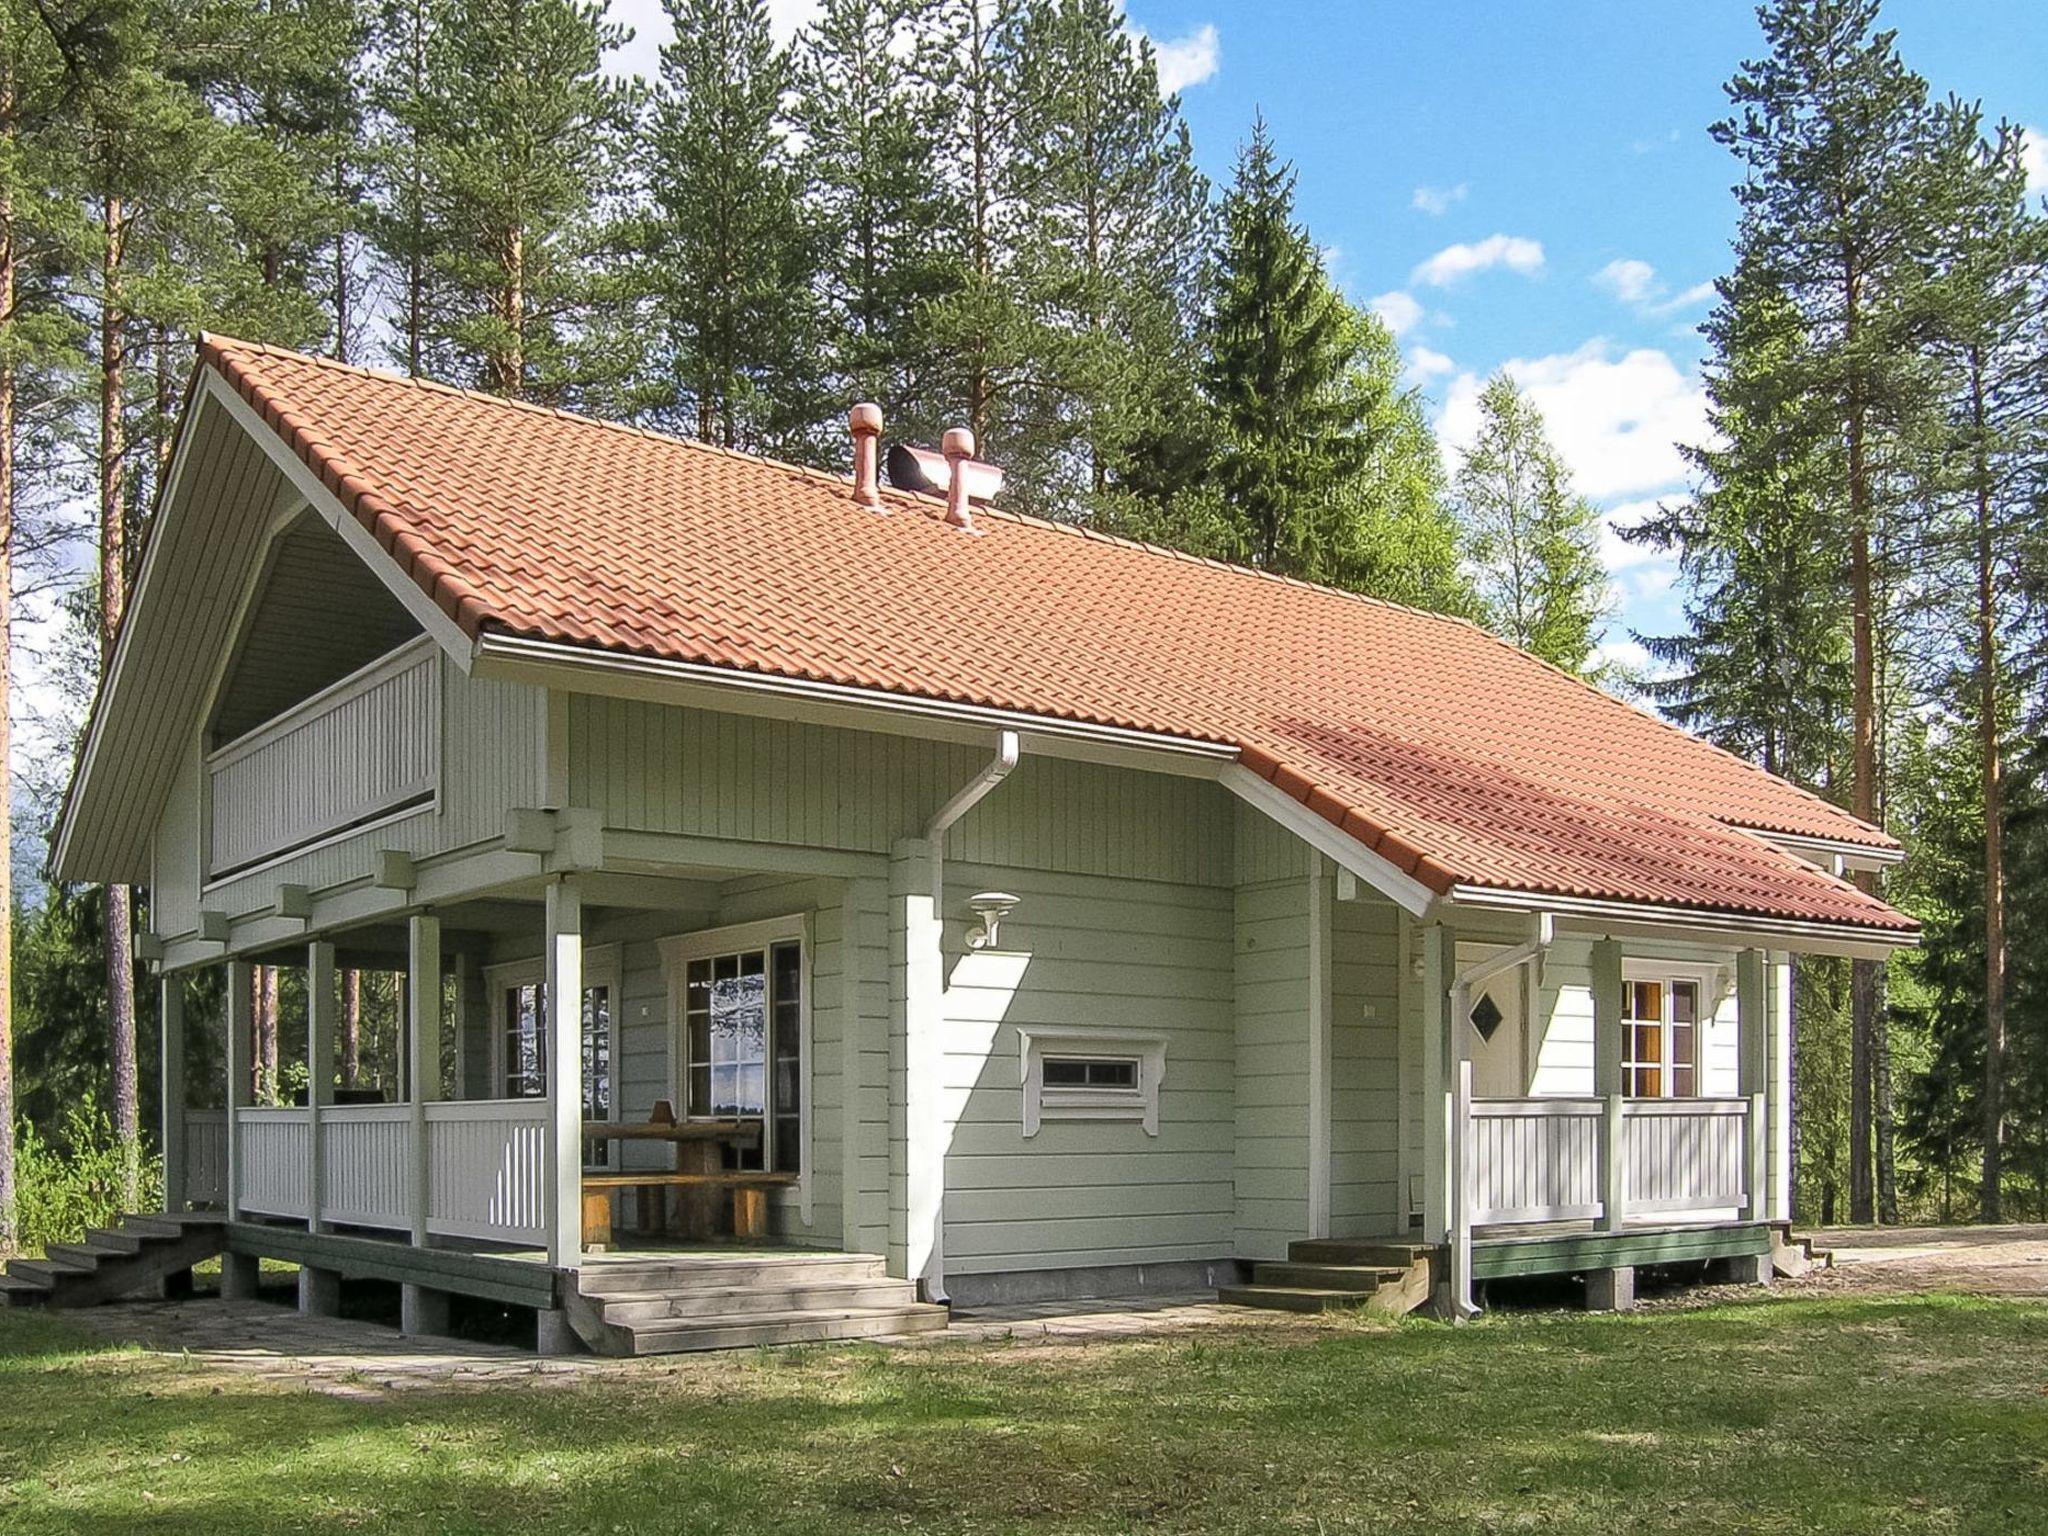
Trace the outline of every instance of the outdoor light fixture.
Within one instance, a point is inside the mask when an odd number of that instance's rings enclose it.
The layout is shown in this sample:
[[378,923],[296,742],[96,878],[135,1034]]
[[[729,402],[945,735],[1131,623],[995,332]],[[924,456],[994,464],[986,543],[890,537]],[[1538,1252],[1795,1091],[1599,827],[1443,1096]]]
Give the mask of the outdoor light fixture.
[[1006,919],[1019,903],[1020,898],[1004,892],[992,891],[977,894],[969,899],[968,907],[980,919],[980,926],[969,931],[965,942],[970,950],[993,949],[997,945],[999,924]]

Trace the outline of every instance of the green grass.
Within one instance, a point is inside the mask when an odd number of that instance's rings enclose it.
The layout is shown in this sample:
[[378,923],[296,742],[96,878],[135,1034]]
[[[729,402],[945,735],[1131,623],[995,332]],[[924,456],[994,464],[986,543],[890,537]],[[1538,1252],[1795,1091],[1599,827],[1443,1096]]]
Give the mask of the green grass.
[[1499,1318],[1456,1330],[1425,1324],[1216,1331],[1085,1347],[952,1344],[911,1350],[835,1347],[660,1362],[566,1385],[526,1380],[343,1400],[89,1342],[55,1318],[0,1312],[0,1532],[365,1531],[653,1533],[955,1531],[1763,1531],[1972,1532],[2048,1530],[2048,1307],[1940,1297],[1895,1300],[1777,1302],[1610,1319],[1558,1313]]

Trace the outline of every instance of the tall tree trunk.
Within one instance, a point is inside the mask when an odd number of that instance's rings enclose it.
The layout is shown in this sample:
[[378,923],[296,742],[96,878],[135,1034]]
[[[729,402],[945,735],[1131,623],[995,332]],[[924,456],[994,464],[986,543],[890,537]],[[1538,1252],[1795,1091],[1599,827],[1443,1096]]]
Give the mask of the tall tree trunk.
[[[0,697],[0,1256],[14,1251],[16,1236],[16,1192],[12,1058],[11,847],[11,737],[9,728],[11,644],[11,565],[14,511],[15,373],[8,356],[0,353],[0,605]],[[0,327],[12,327],[16,294],[13,213],[10,182],[0,177]],[[13,82],[11,68],[0,64],[0,133],[12,140]]]
[[2007,1044],[2007,964],[2005,930],[2002,761],[1999,710],[2000,683],[1990,471],[1986,443],[1986,402],[1982,356],[1972,349],[1971,368],[1976,516],[1976,634],[1979,683],[1981,782],[1984,822],[1985,1057],[1982,1099],[1982,1160],[1980,1219],[1988,1223],[2002,1220],[2003,1129],[2005,1110],[2005,1059]]
[[[125,320],[121,294],[123,258],[127,226],[122,199],[111,194],[104,199],[102,263],[99,504],[100,531],[100,631],[102,671],[109,667],[125,604]],[[138,1076],[132,943],[132,893],[126,885],[110,884],[104,889],[104,933],[115,1133],[127,1149],[122,1203],[132,1209],[139,1187],[139,1143]]]
[[254,992],[252,1009],[256,1035],[257,1099],[264,1103],[277,1102],[279,1086],[278,999],[278,975],[275,967],[260,964],[252,969],[251,984]]
[[[1872,559],[1872,517],[1865,412],[1859,381],[1852,379],[1847,417],[1848,486],[1850,507],[1853,701],[1851,810],[1859,819],[1874,825],[1877,821],[1875,638]],[[1851,1222],[1868,1222],[1876,1218],[1873,1159],[1875,1061],[1874,1036],[1880,999],[1877,962],[1860,959],[1851,962],[1851,1087],[1849,1192]],[[1845,324],[1848,346],[1855,347],[1859,326],[1860,282],[1853,260],[1844,262]],[[1870,871],[1857,871],[1854,882],[1865,891],[1875,893],[1876,879]]]
[[343,210],[335,232],[334,290],[335,338],[333,354],[337,361],[349,362],[348,332],[351,321],[350,306],[351,277],[348,258],[348,234],[346,160],[337,153],[335,164],[334,190],[337,208]]
[[1788,1138],[1786,1174],[1789,1198],[1788,1217],[1796,1222],[1804,1216],[1800,1174],[1802,1146],[1802,1118],[1797,1112],[1803,1065],[1803,1053],[1801,1024],[1802,960],[1791,956],[1785,968],[1788,989],[1787,1012],[1790,1023],[1787,1096],[1785,1110]]
[[360,1083],[362,978],[359,970],[351,968],[342,972],[341,1046],[340,1083],[344,1089],[356,1089]]

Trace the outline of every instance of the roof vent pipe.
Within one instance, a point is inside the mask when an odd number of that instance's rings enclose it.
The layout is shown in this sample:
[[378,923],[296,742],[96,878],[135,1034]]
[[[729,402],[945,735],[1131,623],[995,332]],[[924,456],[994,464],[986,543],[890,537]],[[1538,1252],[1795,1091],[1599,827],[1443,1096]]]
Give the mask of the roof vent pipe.
[[870,402],[853,405],[849,413],[849,426],[853,442],[853,501],[865,509],[879,513],[887,512],[879,496],[879,438],[884,426],[880,407]]
[[942,437],[942,448],[949,470],[945,523],[967,531],[973,531],[967,475],[964,466],[973,459],[976,446],[973,432],[965,426],[949,428]]

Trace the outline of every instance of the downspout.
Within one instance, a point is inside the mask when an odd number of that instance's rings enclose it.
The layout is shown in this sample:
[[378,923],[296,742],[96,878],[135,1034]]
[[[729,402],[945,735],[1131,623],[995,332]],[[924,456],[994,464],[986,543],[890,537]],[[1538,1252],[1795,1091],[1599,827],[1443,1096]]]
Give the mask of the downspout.
[[[1472,1300],[1472,1233],[1469,1155],[1472,1090],[1470,1050],[1463,1033],[1469,1022],[1469,997],[1471,990],[1496,976],[1542,960],[1554,939],[1554,921],[1550,912],[1538,912],[1536,935],[1523,943],[1481,960],[1455,975],[1451,988],[1450,1020],[1455,1048],[1448,1054],[1453,1081],[1451,1210],[1452,1222],[1449,1264],[1449,1280],[1452,1320],[1461,1322],[1477,1315],[1478,1309]],[[1530,1026],[1529,1003],[1524,1005],[1523,1028]]]
[[943,931],[944,839],[946,832],[1007,778],[1019,761],[1020,747],[1017,731],[1000,730],[994,757],[938,810],[922,831],[930,867],[929,979],[921,984],[906,976],[906,991],[918,990],[923,997],[910,999],[910,1027],[906,1042],[906,1115],[912,1126],[912,1158],[920,1144],[929,1150],[924,1194],[917,1193],[917,1173],[913,1169],[910,1220],[915,1229],[929,1222],[930,1248],[922,1265],[913,1264],[913,1278],[921,1280],[926,1301],[947,1302],[943,1245],[945,1189],[944,1165],[947,1143],[940,1062],[944,1047],[942,1025],[945,987],[941,938]]

